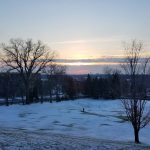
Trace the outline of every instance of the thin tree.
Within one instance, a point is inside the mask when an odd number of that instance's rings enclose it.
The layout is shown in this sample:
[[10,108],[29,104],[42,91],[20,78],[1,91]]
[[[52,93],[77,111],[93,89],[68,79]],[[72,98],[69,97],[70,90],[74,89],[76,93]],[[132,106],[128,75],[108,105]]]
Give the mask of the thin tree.
[[56,89],[55,88],[56,93],[58,93],[57,84],[59,89],[61,87],[58,85],[60,81],[60,80],[62,77],[62,76],[66,74],[66,71],[67,67],[63,65],[57,65],[56,62],[53,62],[51,63],[45,67],[45,70],[44,68],[43,73],[45,73],[47,75],[48,83],[49,94],[50,98],[50,102],[52,102],[52,89],[53,91],[55,87]]
[[146,72],[148,68],[149,60],[149,58],[142,57],[143,43],[139,41],[134,40],[130,43],[125,43],[125,60],[123,64],[121,64],[121,65],[124,70],[125,74],[127,74],[129,78],[128,83],[129,81],[129,90],[130,94],[129,98],[125,99],[122,100],[122,103],[125,109],[125,112],[129,121],[130,121],[133,127],[134,131],[135,143],[140,143],[139,137],[139,133],[140,129],[144,128],[150,121],[150,111],[146,111],[146,105],[147,101],[146,99],[145,84],[144,80],[146,79]]
[[11,39],[9,44],[2,44],[2,61],[9,71],[17,71],[20,75],[24,84],[25,88],[26,98],[26,104],[30,103],[29,97],[29,93],[31,85],[32,82],[39,73],[45,68],[48,63],[53,61],[54,56],[54,52],[49,51],[47,47],[40,41],[38,41],[34,43],[31,39],[27,40],[17,39]]

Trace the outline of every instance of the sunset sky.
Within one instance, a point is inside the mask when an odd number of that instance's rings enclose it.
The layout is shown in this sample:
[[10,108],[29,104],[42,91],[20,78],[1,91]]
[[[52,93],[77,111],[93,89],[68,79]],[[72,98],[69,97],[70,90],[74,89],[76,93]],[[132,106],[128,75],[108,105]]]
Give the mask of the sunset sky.
[[[123,49],[122,42],[127,41],[134,39],[142,40],[144,43],[144,47],[147,54],[150,50],[150,0],[0,0],[0,42],[8,42],[10,38],[20,38],[24,39],[31,38],[34,40],[40,40],[47,44],[51,49],[57,51],[57,58],[65,60],[64,59],[78,60],[77,64],[76,62],[72,63],[72,68],[69,68],[69,73],[86,73],[90,72],[95,73],[101,72],[103,64],[102,62],[95,64],[94,59],[98,60],[101,58],[122,57],[123,53]],[[82,65],[83,59],[87,60]],[[90,58],[93,62],[89,61]],[[111,65],[114,63],[112,61]],[[92,65],[89,67],[88,65]]]

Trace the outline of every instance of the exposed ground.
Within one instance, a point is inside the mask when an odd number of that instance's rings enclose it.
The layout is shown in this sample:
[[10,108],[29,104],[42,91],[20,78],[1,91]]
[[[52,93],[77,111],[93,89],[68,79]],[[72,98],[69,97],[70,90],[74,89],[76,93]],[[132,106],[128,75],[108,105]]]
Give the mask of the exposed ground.
[[70,136],[59,134],[49,133],[45,133],[41,131],[39,132],[33,132],[18,130],[4,130],[4,129],[0,131],[0,150],[48,150],[46,149],[55,150],[150,150],[150,146],[147,145],[137,144],[126,142],[121,142],[106,140],[101,140],[93,138],[84,137]]

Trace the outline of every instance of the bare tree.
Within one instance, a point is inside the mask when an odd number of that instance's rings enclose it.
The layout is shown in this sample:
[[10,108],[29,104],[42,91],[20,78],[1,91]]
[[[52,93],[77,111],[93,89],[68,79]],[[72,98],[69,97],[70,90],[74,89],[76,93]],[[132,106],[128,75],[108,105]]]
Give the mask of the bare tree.
[[66,66],[62,65],[57,65],[57,63],[55,62],[51,62],[53,63],[48,63],[50,64],[46,66],[44,70],[44,74],[45,73],[50,76],[55,75],[64,75],[66,72]]
[[17,71],[20,75],[23,81],[25,87],[26,97],[26,102],[27,104],[30,103],[29,96],[29,92],[31,85],[31,83],[36,76],[45,68],[48,63],[53,61],[54,56],[54,52],[48,51],[47,47],[40,41],[37,41],[35,44],[30,38],[29,40],[15,39],[11,39],[9,44],[2,44],[2,52],[3,58],[2,56],[2,61],[5,65],[9,71]]
[[48,85],[50,98],[50,102],[52,102],[52,91],[55,87],[56,94],[57,92],[57,95],[60,88],[60,85],[59,84],[61,76],[66,74],[66,66],[62,65],[57,65],[56,62],[53,62],[48,65],[47,66],[44,70],[44,72],[47,76],[48,81]]
[[122,100],[122,103],[125,109],[125,112],[129,121],[130,121],[133,127],[134,131],[135,143],[140,143],[139,138],[139,133],[140,129],[144,128],[150,121],[150,111],[146,111],[146,104],[147,102],[145,98],[146,97],[146,93],[144,87],[145,87],[144,82],[146,76],[146,72],[148,68],[149,58],[143,57],[142,54],[143,47],[143,43],[139,41],[134,40],[130,43],[125,43],[125,62],[122,64],[121,65],[124,70],[125,74],[128,74],[129,80],[129,86],[130,84],[129,90],[130,94],[129,98],[125,99]]

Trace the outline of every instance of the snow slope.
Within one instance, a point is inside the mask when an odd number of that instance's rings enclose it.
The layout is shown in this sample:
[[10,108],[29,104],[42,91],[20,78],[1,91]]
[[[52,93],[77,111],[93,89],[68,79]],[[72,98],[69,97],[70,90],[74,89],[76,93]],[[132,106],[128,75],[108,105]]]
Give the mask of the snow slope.
[[[1,128],[25,130],[30,131],[40,131],[48,133],[59,133],[67,135],[72,135],[86,137],[91,137],[101,139],[106,139],[120,141],[133,141],[133,133],[131,125],[129,123],[122,120],[120,118],[121,115],[124,115],[122,109],[123,109],[120,100],[104,100],[82,99],[73,101],[65,101],[57,103],[58,102],[52,103],[46,103],[40,104],[40,103],[28,105],[22,106],[24,105],[13,105],[8,107],[4,106],[0,106],[0,126]],[[144,143],[150,144],[150,126],[145,127],[147,128],[141,130],[140,135],[140,140]],[[85,109],[85,113],[81,112],[83,106]],[[148,103],[148,107],[150,108],[150,103]]]
[[150,150],[150,146],[141,144],[136,144],[128,142],[116,142],[108,140],[101,140],[93,138],[82,137],[72,136],[68,136],[60,134],[44,133],[42,131],[38,132],[28,131],[8,130],[0,130],[0,150],[48,150],[46,149],[55,150]]

